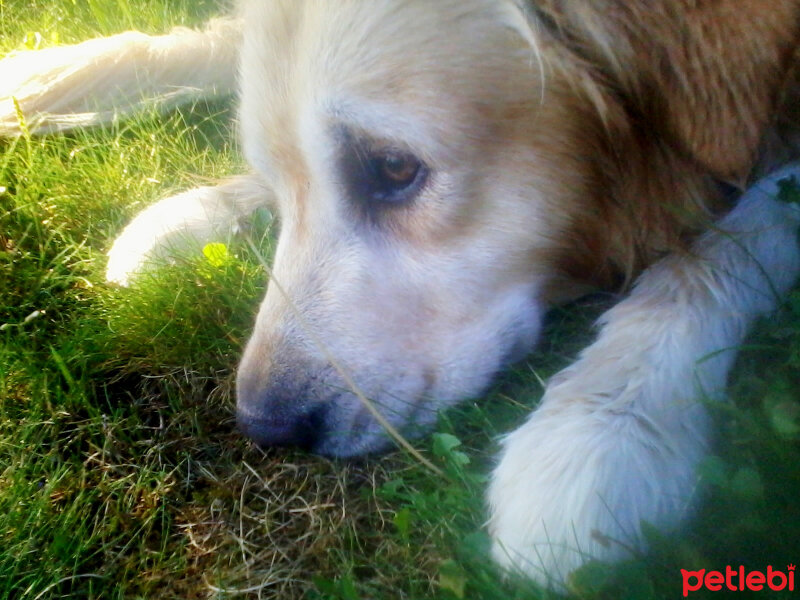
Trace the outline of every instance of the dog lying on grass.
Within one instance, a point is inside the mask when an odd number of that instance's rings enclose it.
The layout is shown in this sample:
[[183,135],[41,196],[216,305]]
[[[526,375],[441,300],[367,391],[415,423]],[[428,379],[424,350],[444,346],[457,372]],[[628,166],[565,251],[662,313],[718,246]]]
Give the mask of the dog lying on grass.
[[245,0],[234,18],[214,21],[202,32],[179,30],[160,38],[128,33],[67,48],[15,55],[0,63],[0,126],[6,135],[93,125],[153,102],[169,104],[239,90],[241,142],[253,172],[218,186],[192,190],[149,207],[124,230],[109,252],[108,279],[125,283],[174,241],[187,235],[204,242],[229,231],[258,206],[271,206],[280,217],[281,230],[270,283],[238,373],[237,416],[240,429],[261,445],[302,445],[317,453],[346,457],[384,450],[392,443],[386,427],[410,436],[432,425],[439,410],[481,393],[499,370],[534,347],[546,308],[599,288],[633,290],[601,319],[598,339],[548,384],[540,407],[506,439],[487,494],[494,560],[542,582],[558,584],[588,559],[617,560],[644,546],[643,521],[668,532],[691,514],[698,479],[694,470],[709,448],[710,430],[705,404],[723,394],[727,374],[751,322],[776,307],[799,273],[798,209],[775,198],[787,177],[800,174],[798,159],[800,0],[695,2],[691,0],[370,0]]

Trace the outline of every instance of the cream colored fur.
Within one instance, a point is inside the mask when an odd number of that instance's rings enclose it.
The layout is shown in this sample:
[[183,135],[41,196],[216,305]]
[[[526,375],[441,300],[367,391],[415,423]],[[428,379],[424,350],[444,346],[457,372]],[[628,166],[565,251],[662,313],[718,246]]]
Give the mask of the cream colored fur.
[[[241,26],[233,19],[218,19],[210,22],[204,32],[178,28],[168,35],[151,36],[136,32],[128,32],[106,38],[93,39],[73,46],[47,48],[39,51],[14,53],[4,58],[0,67],[0,137],[20,134],[22,125],[32,132],[56,131],[101,124],[152,105],[165,108],[203,97],[232,95],[236,84],[236,55]],[[25,118],[21,124],[17,107]]]
[[[239,79],[243,147],[254,173],[216,187],[199,188],[162,201],[144,211],[120,234],[109,253],[108,278],[123,284],[180,241],[206,242],[229,234],[257,206],[271,206],[282,224],[273,272],[282,289],[270,284],[239,370],[238,418],[267,443],[269,431],[291,431],[292,419],[315,424],[314,451],[347,457],[386,448],[391,440],[324,358],[331,352],[392,425],[412,436],[433,423],[438,410],[481,393],[498,370],[533,347],[539,335],[541,317],[552,302],[575,296],[616,269],[625,277],[649,263],[630,296],[603,317],[598,340],[549,382],[542,404],[521,427],[506,437],[488,492],[492,555],[501,565],[557,587],[586,559],[616,560],[643,546],[642,519],[665,531],[678,527],[695,506],[696,467],[710,445],[705,402],[720,400],[736,349],[755,317],[772,311],[798,275],[797,209],[773,201],[777,178],[800,172],[797,164],[753,185],[732,212],[686,250],[651,263],[683,230],[684,209],[712,205],[705,162],[735,174],[747,165],[685,155],[692,142],[636,135],[622,107],[590,66],[590,56],[577,56],[546,31],[526,2],[507,0],[247,0],[236,19],[215,21],[203,33],[179,30],[161,38],[129,33],[64,49],[19,54],[0,62],[0,134],[20,134],[15,97],[31,130],[49,131],[104,122],[155,100],[168,103],[230,91],[242,31]],[[407,207],[362,207],[347,191],[341,164],[353,136],[365,146],[413,151],[430,169],[429,181]],[[613,55],[620,42],[593,13],[579,11],[580,20],[631,80],[639,72]],[[679,114],[682,135],[704,118]]]
[[699,481],[696,468],[710,447],[710,428],[705,404],[723,399],[727,375],[752,321],[774,310],[800,274],[800,253],[797,242],[800,208],[776,201],[776,181],[790,175],[800,177],[799,162],[754,185],[718,227],[698,240],[690,254],[665,258],[642,275],[632,294],[602,317],[599,337],[575,362],[550,380],[540,406],[527,422],[503,440],[503,451],[488,492],[493,555],[500,564],[560,584],[572,570],[591,558],[608,561],[629,556],[632,550],[643,550],[642,521],[666,532],[676,530],[695,509]]
[[154,263],[164,263],[188,249],[198,252],[205,243],[215,240],[226,240],[241,230],[243,220],[260,207],[268,205],[271,192],[256,178],[247,176],[235,177],[220,185],[196,188],[158,202],[142,211],[118,236],[108,253],[106,276],[108,281],[122,285],[128,285],[134,276],[141,273]]

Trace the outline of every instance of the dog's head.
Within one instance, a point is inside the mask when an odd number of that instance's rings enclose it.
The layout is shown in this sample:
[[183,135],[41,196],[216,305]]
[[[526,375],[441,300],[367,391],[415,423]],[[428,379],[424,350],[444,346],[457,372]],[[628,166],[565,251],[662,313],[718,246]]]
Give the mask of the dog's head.
[[[245,3],[241,79],[241,126],[247,159],[273,190],[281,225],[271,281],[239,370],[237,415],[241,430],[264,445],[300,444],[327,455],[349,456],[382,449],[390,440],[352,388],[354,383],[393,426],[410,435],[432,424],[439,409],[481,392],[501,367],[530,349],[537,339],[542,314],[549,300],[576,292],[569,281],[607,279],[613,264],[628,272],[636,259],[634,233],[659,219],[605,198],[618,169],[642,171],[641,181],[631,176],[617,195],[662,194],[672,184],[688,198],[700,196],[697,172],[654,143],[646,160],[681,181],[652,177],[642,163],[643,141],[630,130],[615,90],[604,88],[582,68],[586,57],[568,53],[556,40],[538,42],[524,12],[513,0],[273,0]],[[623,144],[631,156],[618,156]]]
[[496,2],[453,0],[430,2],[253,2],[248,11],[243,57],[241,122],[246,155],[274,189],[281,226],[271,281],[238,374],[238,416],[241,429],[263,444],[303,443],[322,453],[351,456],[384,447],[389,439],[329,359],[333,357],[389,422],[408,433],[431,424],[440,408],[482,391],[499,368],[531,347],[538,335],[544,285],[551,271],[553,247],[569,216],[548,201],[547,188],[566,180],[570,166],[536,141],[535,130],[554,116],[538,105],[541,73],[530,50]]

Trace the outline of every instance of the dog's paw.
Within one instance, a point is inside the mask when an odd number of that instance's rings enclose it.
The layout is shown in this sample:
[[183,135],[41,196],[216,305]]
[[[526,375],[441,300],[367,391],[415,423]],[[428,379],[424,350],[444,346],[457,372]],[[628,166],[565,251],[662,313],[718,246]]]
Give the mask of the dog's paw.
[[200,188],[161,201],[149,207],[136,216],[125,228],[115,241],[108,253],[106,276],[107,281],[127,286],[133,277],[145,270],[149,265],[167,262],[170,256],[179,250],[199,246],[211,228],[211,222],[203,206],[195,200],[197,195],[202,195],[204,188]]
[[240,231],[241,226],[257,210],[268,207],[272,199],[272,193],[257,176],[250,175],[233,177],[217,186],[199,187],[162,200],[142,211],[123,231],[115,241],[108,253],[106,276],[107,281],[127,286],[133,277],[146,269],[152,264],[162,264],[188,252],[199,252],[205,244],[214,241],[224,241]]
[[645,548],[642,523],[646,522],[666,532],[680,524],[692,503],[696,485],[695,468],[704,451],[704,410],[697,405],[689,409],[695,421],[666,424],[656,415],[645,415],[628,395],[632,392],[628,387],[616,398],[572,394],[576,385],[554,385],[548,391],[542,405],[523,426],[505,438],[502,458],[494,472],[488,494],[493,557],[503,568],[526,575],[547,586],[563,589],[571,573],[589,560],[619,561]]
[[142,211],[123,231],[117,238],[108,253],[106,276],[107,281],[127,286],[135,276],[151,266],[170,262],[172,258],[192,252],[199,253],[203,245],[211,241],[226,240],[239,229],[239,219],[251,213],[259,204],[257,194],[248,185],[257,191],[247,178],[237,178],[224,185],[213,187],[200,187],[162,200]]

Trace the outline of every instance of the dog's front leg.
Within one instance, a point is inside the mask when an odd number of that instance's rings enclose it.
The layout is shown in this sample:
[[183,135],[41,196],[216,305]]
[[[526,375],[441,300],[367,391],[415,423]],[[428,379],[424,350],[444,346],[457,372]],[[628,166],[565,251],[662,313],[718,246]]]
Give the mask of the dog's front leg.
[[541,404],[524,425],[504,439],[502,457],[494,473],[488,495],[494,558],[505,567],[519,570],[541,582],[562,586],[570,572],[590,559],[617,560],[644,546],[641,522],[647,522],[665,531],[679,525],[692,506],[697,482],[696,468],[709,446],[709,422],[703,402],[721,395],[736,352],[754,318],[772,311],[797,278],[800,267],[797,233],[800,208],[777,200],[777,181],[800,172],[800,165],[793,165],[757,183],[743,197],[735,209],[692,247],[692,251],[664,259],[643,274],[631,295],[602,317],[599,337],[574,363],[551,379]]
[[272,192],[254,175],[234,177],[221,185],[196,188],[162,200],[142,211],[120,234],[109,251],[106,275],[107,280],[126,286],[132,277],[146,268],[149,263],[165,261],[178,250],[188,248],[200,248],[209,241],[225,240],[238,230],[241,220],[262,206],[269,206],[272,202]]

